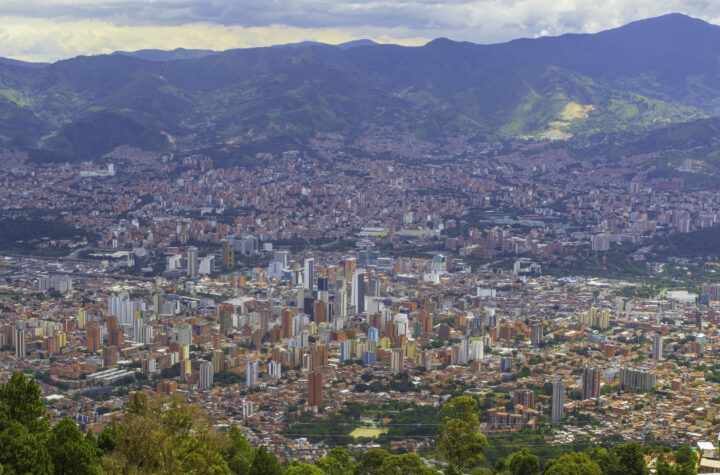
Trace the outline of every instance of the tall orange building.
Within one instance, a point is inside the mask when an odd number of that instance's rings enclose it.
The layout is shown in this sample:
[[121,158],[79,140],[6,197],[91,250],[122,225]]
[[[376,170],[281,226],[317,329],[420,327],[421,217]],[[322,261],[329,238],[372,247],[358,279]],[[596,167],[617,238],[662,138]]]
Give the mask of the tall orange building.
[[91,321],[87,323],[86,330],[86,344],[88,351],[93,352],[93,353],[99,351],[101,344],[101,336],[100,329],[98,325],[95,321]]
[[308,405],[318,407],[322,405],[322,389],[323,381],[322,374],[317,372],[313,372],[309,374],[308,385]]
[[281,330],[282,338],[292,338],[293,334],[293,318],[292,311],[287,308],[282,310],[281,318],[282,320],[282,325]]

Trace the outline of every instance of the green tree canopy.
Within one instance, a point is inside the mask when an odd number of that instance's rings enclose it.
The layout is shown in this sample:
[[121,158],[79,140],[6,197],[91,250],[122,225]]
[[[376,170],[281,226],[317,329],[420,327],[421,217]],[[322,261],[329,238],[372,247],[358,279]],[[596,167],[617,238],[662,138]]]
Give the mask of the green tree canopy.
[[255,450],[252,463],[248,475],[282,475],[282,469],[275,455],[267,450],[265,446],[260,446]]
[[74,421],[68,419],[64,419],[52,428],[48,442],[48,450],[52,460],[55,474],[62,475],[82,475],[99,473],[99,461],[94,443],[84,437],[77,427]]
[[378,475],[436,475],[439,473],[436,470],[425,466],[418,455],[414,453],[408,453],[401,455],[391,455],[385,458],[378,472]]
[[297,463],[290,466],[285,470],[284,475],[324,475],[325,472],[316,466],[305,463]]
[[354,475],[377,475],[385,459],[391,455],[386,450],[378,448],[374,448],[365,452],[362,456],[360,460],[356,465],[354,471]]
[[474,399],[466,396],[460,396],[452,399],[443,407],[442,412],[445,416],[440,424],[437,440],[437,449],[443,458],[463,471],[473,467],[484,461],[482,453],[489,446],[486,437],[478,432],[479,426],[479,419],[476,411],[478,402]]
[[603,475],[603,471],[601,470],[600,466],[584,453],[571,453],[563,455],[559,460],[549,460],[541,475]]
[[520,450],[520,451],[513,454],[509,457],[508,464],[511,472],[515,475],[535,475],[539,469],[539,460],[537,456],[531,453],[529,449],[526,447]]
[[49,428],[49,421],[44,417],[46,412],[45,406],[41,398],[41,391],[34,378],[28,377],[22,372],[14,372],[8,382],[0,386],[0,430],[4,429],[12,421],[16,421],[26,428],[30,433],[43,433]]

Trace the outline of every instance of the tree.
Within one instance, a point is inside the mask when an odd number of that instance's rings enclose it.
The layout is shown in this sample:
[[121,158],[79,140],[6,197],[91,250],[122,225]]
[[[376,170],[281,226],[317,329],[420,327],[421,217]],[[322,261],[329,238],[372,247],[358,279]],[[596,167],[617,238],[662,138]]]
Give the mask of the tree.
[[126,410],[123,424],[115,426],[114,434],[110,431],[100,442],[114,442],[116,448],[103,456],[103,465],[107,472],[141,473],[181,473],[216,474],[231,473],[229,466],[223,457],[223,451],[230,443],[227,438],[211,429],[211,425],[202,412],[195,406],[187,404],[178,397],[169,398],[160,396],[148,398],[146,394],[134,393]]
[[391,455],[386,458],[378,471],[378,475],[437,475],[438,473],[435,469],[429,468],[423,465],[419,456],[415,453],[409,453],[401,455]]
[[615,448],[614,450],[617,454],[619,458],[619,466],[623,473],[627,475],[647,475],[649,471],[646,465],[641,446],[637,443],[630,443]]
[[378,448],[373,448],[364,453],[359,461],[356,465],[354,471],[354,475],[377,475],[385,459],[391,455],[386,450]]
[[111,452],[117,447],[115,442],[117,429],[114,422],[110,426],[106,426],[98,435],[97,440],[97,448],[101,455]]
[[99,462],[94,444],[85,438],[71,419],[64,419],[52,428],[48,442],[48,450],[53,463],[54,473],[63,475],[84,474],[99,474]]
[[24,373],[15,371],[8,382],[0,386],[0,430],[6,428],[10,421],[16,421],[26,428],[30,433],[42,433],[47,431],[49,427],[49,422],[45,417],[46,410],[42,400],[40,388],[33,377],[27,378]]
[[223,452],[223,456],[232,472],[236,474],[246,474],[250,469],[253,456],[253,452],[249,443],[237,427],[233,425],[229,431],[229,442]]
[[252,463],[248,475],[282,475],[282,469],[275,455],[267,450],[265,446],[260,446],[255,450]]
[[603,473],[599,465],[584,453],[571,453],[569,454],[564,454],[559,460],[549,460],[541,475],[602,475]]
[[3,468],[3,472],[22,474],[28,473],[37,474],[53,474],[52,460],[46,446],[47,433],[32,433],[16,420],[12,420],[9,424],[0,434],[0,462]]
[[353,473],[353,464],[347,452],[341,447],[334,447],[327,456],[317,461],[316,464],[325,474],[332,475],[348,475]]
[[324,475],[323,470],[313,465],[305,463],[295,463],[287,468],[284,473],[284,475]]
[[604,448],[596,446],[591,449],[589,455],[590,459],[596,463],[601,469],[603,475],[623,475],[620,465],[620,460],[618,454],[614,451],[609,451]]
[[460,396],[452,399],[443,407],[442,412],[445,416],[440,424],[437,447],[439,452],[447,461],[456,466],[459,470],[464,471],[484,461],[482,453],[488,446],[486,437],[478,432],[479,420],[476,410],[478,402],[474,399],[466,396]]
[[679,448],[675,454],[675,463],[679,465],[693,465],[693,466],[697,464],[697,456],[693,450],[687,445],[684,445]]
[[539,469],[539,461],[538,457],[531,453],[529,449],[525,447],[519,451],[511,455],[508,461],[509,468],[514,475],[535,475]]

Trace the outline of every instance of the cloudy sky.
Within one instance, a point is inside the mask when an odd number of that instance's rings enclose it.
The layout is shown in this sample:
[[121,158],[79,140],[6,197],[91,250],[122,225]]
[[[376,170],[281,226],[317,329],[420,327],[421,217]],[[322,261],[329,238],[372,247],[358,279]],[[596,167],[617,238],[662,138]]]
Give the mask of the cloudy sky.
[[675,12],[680,12],[720,25],[720,2],[713,0],[401,0],[73,0],[0,0],[0,56],[37,61],[50,61],[79,55],[148,48],[171,49],[178,47],[222,50],[239,47],[261,46],[309,40],[336,43],[362,38],[370,38],[379,42],[418,45],[437,37],[485,43],[501,42],[516,38],[577,32],[594,32],[618,26],[633,20]]

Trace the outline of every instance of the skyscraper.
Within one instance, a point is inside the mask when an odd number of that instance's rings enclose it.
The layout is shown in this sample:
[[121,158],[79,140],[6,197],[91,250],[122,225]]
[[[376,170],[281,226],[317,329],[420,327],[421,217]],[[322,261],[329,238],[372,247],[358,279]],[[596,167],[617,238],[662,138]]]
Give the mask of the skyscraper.
[[198,252],[198,248],[194,246],[189,246],[187,249],[187,276],[193,279],[197,278],[199,270]]
[[293,337],[293,315],[291,310],[287,308],[282,310],[281,317],[281,338],[285,339]]
[[542,322],[533,322],[531,325],[531,344],[535,347],[539,347],[543,339],[543,326]]
[[107,368],[116,366],[118,361],[118,347],[114,346],[103,347],[102,353],[103,359],[103,366]]
[[108,341],[109,346],[121,347],[123,341],[123,337],[119,325],[118,319],[115,315],[111,315],[107,317],[106,322]]
[[78,328],[80,329],[84,329],[87,323],[87,311],[83,309],[82,309],[78,311]]
[[268,374],[275,379],[280,379],[282,374],[282,364],[279,362],[274,362],[272,361],[269,363]]
[[222,259],[223,269],[228,270],[232,269],[234,266],[235,250],[233,245],[230,240],[222,240]]
[[596,367],[586,367],[583,371],[581,395],[582,400],[595,399],[599,397],[600,393],[600,370]]
[[561,421],[563,416],[564,400],[564,387],[561,378],[553,378],[552,409],[552,413],[551,420],[553,423],[557,423]]
[[314,286],[314,258],[309,258],[304,260],[304,266],[303,285],[306,290],[313,290]]
[[96,352],[100,350],[101,344],[101,338],[100,329],[98,325],[95,321],[91,321],[87,323],[86,332],[86,345],[89,352]]
[[391,370],[394,375],[396,375],[404,371],[404,360],[402,350],[401,348],[393,348],[391,356]]
[[15,329],[15,356],[17,360],[25,360],[25,330],[22,326]]
[[200,363],[200,372],[199,385],[198,385],[200,389],[208,389],[212,388],[213,384],[213,363],[206,361]]
[[365,312],[365,294],[364,271],[363,269],[359,269],[353,274],[351,288],[351,302],[355,309],[357,315]]
[[247,387],[251,387],[257,383],[259,371],[259,365],[257,361],[249,361],[246,366],[246,380],[245,384]]
[[663,337],[659,334],[655,334],[653,337],[653,360],[660,361],[663,357]]
[[322,405],[322,389],[323,381],[322,374],[318,372],[313,372],[309,374],[308,383],[308,405],[311,406],[318,407]]

